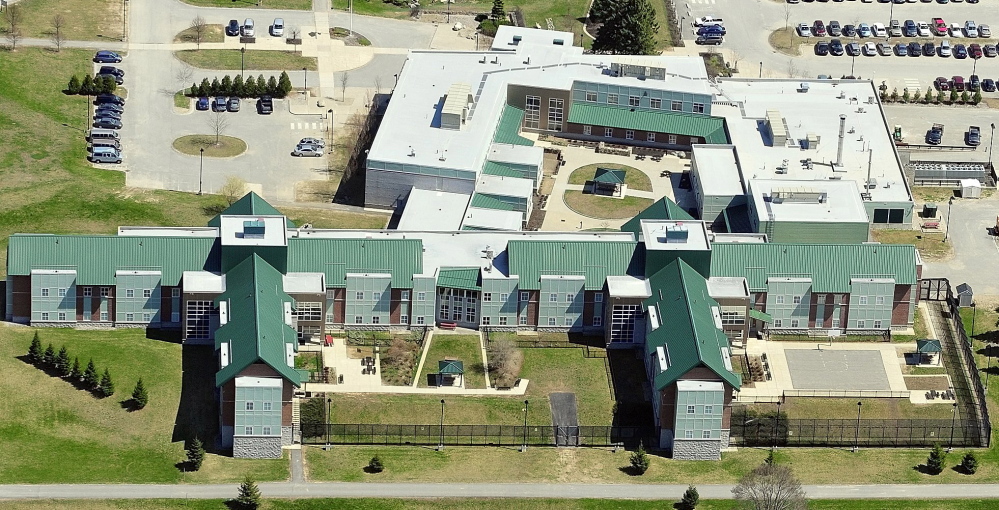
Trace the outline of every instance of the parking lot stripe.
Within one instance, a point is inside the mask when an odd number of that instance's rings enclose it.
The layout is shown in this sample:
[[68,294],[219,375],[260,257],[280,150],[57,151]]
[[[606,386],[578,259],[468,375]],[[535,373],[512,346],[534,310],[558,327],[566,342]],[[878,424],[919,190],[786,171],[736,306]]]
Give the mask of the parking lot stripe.
[[290,128],[291,130],[295,130],[296,129],[295,125],[296,126],[294,122],[293,122],[291,123],[290,124]]

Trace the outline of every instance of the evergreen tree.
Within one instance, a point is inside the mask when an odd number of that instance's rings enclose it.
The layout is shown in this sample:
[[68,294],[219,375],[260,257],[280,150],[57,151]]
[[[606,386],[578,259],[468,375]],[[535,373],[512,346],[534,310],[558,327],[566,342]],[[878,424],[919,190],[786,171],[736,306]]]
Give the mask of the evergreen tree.
[[78,357],[75,357],[71,368],[69,377],[74,383],[81,380],[83,374],[82,374]]
[[132,398],[135,408],[142,409],[148,404],[148,393],[145,388],[141,376],[135,386],[132,393]]
[[980,103],[982,101],[982,97],[981,90],[976,90],[972,98],[972,103],[976,105]]
[[903,92],[902,100],[904,104],[909,102],[911,97],[907,87],[906,87]]
[[490,15],[492,19],[497,20],[501,20],[506,18],[503,0],[493,0],[492,8]]
[[255,97],[258,95],[257,91],[257,87],[256,80],[253,76],[249,76],[244,83],[243,87],[244,97]]
[[263,74],[261,74],[257,77],[256,84],[256,90],[258,95],[268,95],[273,94],[268,91],[267,85],[267,81]]
[[894,88],[890,94],[890,98],[891,102],[897,102],[899,98],[899,94],[898,93],[897,88]]
[[961,102],[965,104],[969,102],[970,98],[970,94],[969,94],[968,90],[964,90],[961,94]]
[[921,94],[922,94],[920,90],[916,89],[912,97],[912,102],[914,103],[919,102],[922,96]]
[[83,374],[83,380],[85,384],[89,389],[94,389],[98,387],[99,381],[95,365],[91,357]]
[[111,94],[115,92],[117,87],[116,81],[114,77],[105,75],[101,78],[100,85],[100,93]]
[[232,95],[232,80],[229,75],[225,75],[222,80],[220,86],[221,84],[221,94],[226,95]]
[[199,438],[196,437],[189,445],[187,451],[188,467],[193,471],[198,471],[202,465],[205,455],[205,451],[202,443]]
[[210,87],[211,95],[218,95],[222,94],[221,84],[217,77],[212,80]]
[[936,98],[935,102],[938,104],[945,102],[944,101],[945,96],[943,91],[942,90],[937,92]]
[[594,0],[589,13],[590,20],[594,22],[601,22],[610,17],[613,12],[617,9],[617,5],[621,0]]
[[51,343],[49,343],[43,354],[43,363],[48,367],[54,367],[56,360],[56,354],[53,347]]
[[384,466],[383,462],[379,456],[375,455],[369,462],[368,467],[368,471],[372,473],[379,473],[384,471]]
[[245,97],[245,88],[243,78],[241,75],[237,75],[233,80],[232,87],[232,94],[241,97]]
[[201,83],[199,89],[199,96],[209,96],[214,95],[211,88],[211,84],[207,78],[204,78]]
[[109,370],[106,368],[102,376],[100,381],[99,386],[100,391],[104,397],[108,397],[114,395],[115,389]]
[[772,448],[768,453],[767,457],[764,461],[765,464],[770,465],[775,465],[777,462],[775,452]]
[[96,95],[95,93],[94,80],[88,73],[83,79],[79,91],[79,95]]
[[933,95],[933,91],[931,86],[928,86],[926,91],[924,95],[924,98],[923,102],[928,104],[931,100],[932,102]]
[[80,92],[81,82],[77,75],[74,74],[70,79],[66,91],[66,93],[70,95],[78,95]]
[[978,461],[976,456],[974,452],[968,451],[964,456],[961,461],[960,468],[967,474],[971,475],[976,473],[978,465]]
[[260,507],[261,499],[261,494],[259,489],[253,479],[248,474],[241,484],[240,483],[238,496],[235,501],[237,506],[245,510],[255,510]]
[[655,20],[655,12],[649,0],[622,0],[605,21],[591,47],[595,53],[646,55],[656,54],[655,37],[659,27]]
[[956,89],[952,87],[950,91],[950,101],[952,104],[957,102],[959,95]]
[[37,330],[36,330],[28,351],[28,361],[36,366],[43,361],[43,351]]
[[290,78],[286,72],[282,72],[279,79],[278,83],[278,87],[280,91],[280,96],[283,97],[292,91],[293,87]]
[[946,461],[947,454],[941,447],[939,443],[934,445],[934,446],[926,462],[926,470],[929,474],[936,475],[942,472]]
[[68,356],[68,352],[66,347],[62,346],[58,353],[56,357],[56,367],[60,372],[63,377],[69,377],[71,369],[70,362]]
[[267,82],[267,90],[270,95],[277,97],[282,97],[281,91],[279,87],[277,79],[272,75]]
[[630,461],[631,466],[635,473],[640,475],[645,473],[649,467],[650,461],[642,443],[640,443],[639,448],[631,454]]
[[681,500],[677,506],[681,510],[694,510],[699,502],[699,495],[696,486],[690,485],[683,495]]
[[189,92],[188,96],[192,97],[196,97],[201,96],[200,88],[199,84],[193,82]]

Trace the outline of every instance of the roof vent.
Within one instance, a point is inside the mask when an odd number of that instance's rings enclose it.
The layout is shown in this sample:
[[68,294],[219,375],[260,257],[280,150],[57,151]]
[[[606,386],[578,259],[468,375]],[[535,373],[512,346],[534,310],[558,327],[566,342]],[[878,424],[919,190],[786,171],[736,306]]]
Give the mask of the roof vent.
[[514,44],[520,44],[518,43],[522,40],[522,36],[520,35],[514,35],[512,39]]

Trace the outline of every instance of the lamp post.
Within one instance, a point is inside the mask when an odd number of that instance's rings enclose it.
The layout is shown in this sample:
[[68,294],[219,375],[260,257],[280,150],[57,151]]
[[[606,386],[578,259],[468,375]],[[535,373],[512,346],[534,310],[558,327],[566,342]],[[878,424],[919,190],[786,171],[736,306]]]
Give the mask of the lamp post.
[[333,109],[328,109],[327,124],[328,122],[328,130],[332,135],[332,129]]
[[451,1],[453,0],[446,0],[447,4],[447,22],[449,25],[450,21],[450,9]]
[[892,20],[893,22],[893,12],[894,2],[891,2],[890,5],[890,9],[889,26],[891,23]]
[[302,69],[304,73],[304,84],[303,91],[305,94],[307,99],[308,92],[307,89],[307,67],[303,67]]
[[528,412],[529,400],[525,400],[523,409],[524,415],[523,442],[522,443],[521,452],[525,452],[527,448],[527,431],[528,423],[527,425],[528,416]]
[[973,317],[971,333],[971,340],[973,341],[974,337],[975,325],[977,313],[976,303],[972,303],[971,308],[972,306],[973,312]]
[[952,417],[952,424],[951,428],[950,441],[947,450],[948,453],[952,451],[953,448],[954,432],[956,421],[957,404],[956,402],[952,404],[953,408]]
[[439,443],[437,451],[442,451],[444,448],[444,423],[445,403],[445,399],[440,399],[441,407],[440,432]]
[[241,57],[241,78],[242,76],[243,78],[244,74],[245,64],[244,66],[245,58],[246,47],[244,43],[244,46],[240,49]]
[[762,78],[763,64],[762,60],[760,63],[759,74],[759,78]]
[[200,159],[199,182],[199,187],[198,196],[202,195],[203,171],[203,162],[204,148],[200,148]]
[[855,453],[859,451],[859,434],[861,422],[861,417],[862,401],[857,401],[858,409],[858,414],[856,430],[855,435],[855,445],[853,451]]
[[850,76],[852,77],[856,75],[854,73],[855,69],[855,65],[856,55],[855,55],[852,56],[851,70]]
[[326,430],[326,450],[330,450],[330,420],[331,402],[332,402],[331,398],[327,398],[327,404],[324,423],[324,426]]
[[773,438],[772,450],[777,450],[778,433],[779,429],[780,411],[781,402],[779,399],[777,402],[777,415],[776,415]]
[[349,28],[350,34],[352,37],[353,33],[353,28],[352,30],[353,24],[353,7],[352,9],[353,0],[350,0],[348,5],[349,15]]
[[122,32],[121,41],[125,42],[126,32],[126,0],[122,0]]
[[992,154],[994,134],[995,127],[995,123],[992,123],[991,126],[990,140],[989,153],[988,163],[990,170],[992,166]]
[[987,394],[989,383],[989,377],[991,370],[991,343],[987,343],[985,346],[985,351],[988,358],[988,366],[986,370],[986,378],[985,389]]
[[950,224],[950,218],[953,200],[955,200],[953,196],[948,200],[947,223],[945,233],[944,242],[946,242],[949,236]]

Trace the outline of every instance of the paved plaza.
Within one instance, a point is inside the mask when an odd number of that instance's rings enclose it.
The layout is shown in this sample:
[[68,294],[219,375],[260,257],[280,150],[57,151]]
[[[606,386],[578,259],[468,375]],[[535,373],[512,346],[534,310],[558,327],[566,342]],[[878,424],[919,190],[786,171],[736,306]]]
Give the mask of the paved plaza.
[[789,366],[792,383],[795,389],[838,390],[891,390],[880,351],[848,350],[822,350],[820,345],[818,349],[789,349],[784,351]]

